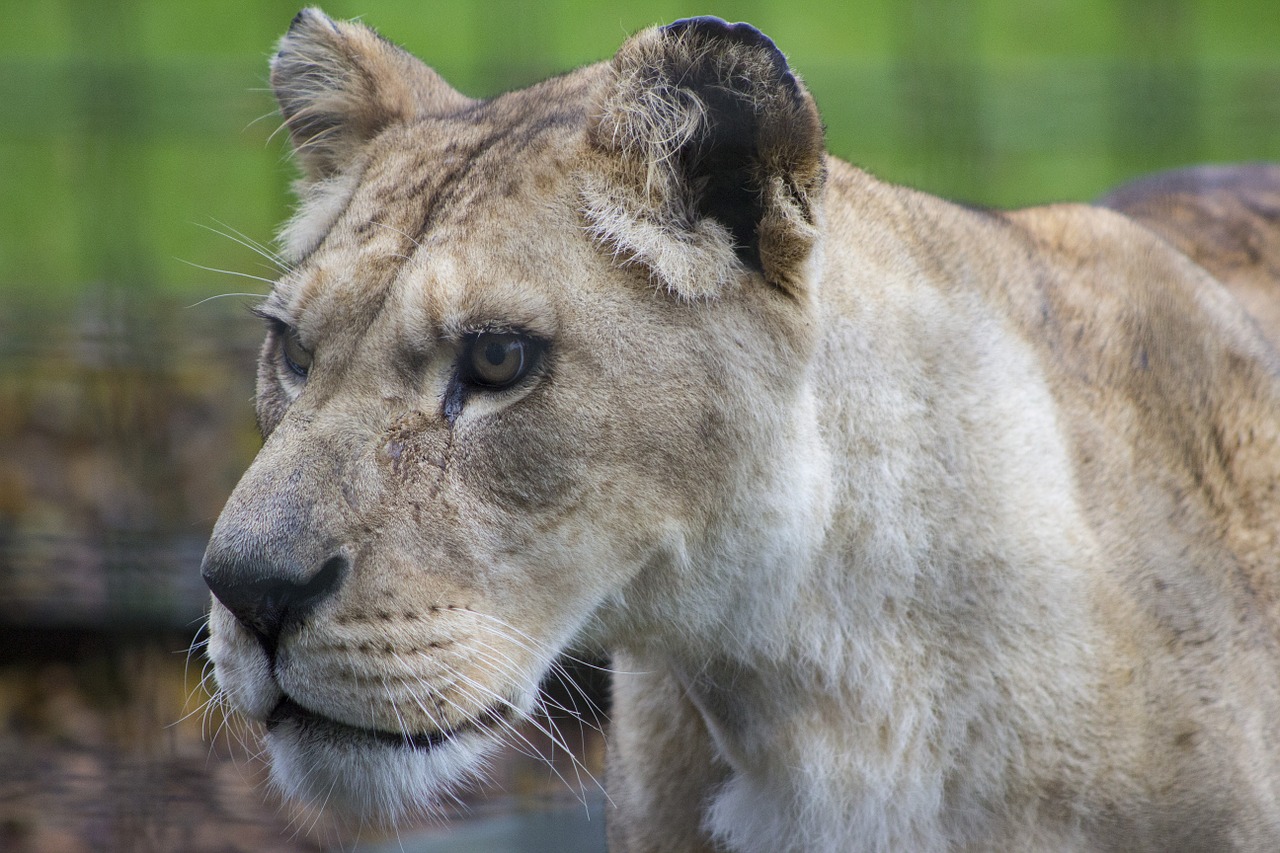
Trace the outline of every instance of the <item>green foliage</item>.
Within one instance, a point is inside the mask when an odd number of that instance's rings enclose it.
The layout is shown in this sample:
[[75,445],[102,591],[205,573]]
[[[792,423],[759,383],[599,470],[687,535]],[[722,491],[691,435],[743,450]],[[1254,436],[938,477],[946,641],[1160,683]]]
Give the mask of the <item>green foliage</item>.
[[[361,17],[432,64],[462,91],[483,97],[609,55],[631,30],[695,13],[751,21],[773,36],[812,88],[826,119],[830,150],[881,176],[975,203],[1007,205],[1093,197],[1109,185],[1141,173],[1194,161],[1280,159],[1280,20],[1270,0],[972,0],[859,0],[837,3],[705,0],[694,6],[668,0],[563,0],[424,3],[420,0],[333,0],[325,10],[336,17]],[[287,211],[291,169],[265,82],[267,56],[297,8],[297,0],[194,4],[139,0],[63,0],[11,9],[0,32],[0,161],[6,165],[0,202],[0,300],[70,299],[85,286],[122,286],[195,299],[223,291],[262,291],[263,283],[211,274],[193,264],[271,277],[255,253],[207,229],[237,230],[265,243]]]

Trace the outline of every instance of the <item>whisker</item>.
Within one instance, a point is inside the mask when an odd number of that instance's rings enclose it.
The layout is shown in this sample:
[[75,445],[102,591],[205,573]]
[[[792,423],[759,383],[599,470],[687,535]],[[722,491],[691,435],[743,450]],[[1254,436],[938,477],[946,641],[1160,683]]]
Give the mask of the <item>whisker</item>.
[[263,298],[264,294],[245,292],[228,292],[214,295],[207,297],[184,307],[187,309],[193,309],[215,300],[226,298],[250,298],[259,299]]
[[[569,758],[575,773],[581,782],[580,773],[585,773],[589,779],[603,791],[603,786],[586,767],[569,746],[548,717],[546,726],[535,717],[525,716],[526,722],[546,737],[551,744],[563,750]],[[505,697],[462,673],[453,673],[457,678],[464,682],[482,698],[486,697],[520,712],[521,709]],[[572,791],[574,788],[554,764],[539,753],[535,757],[541,758],[546,765],[568,790]],[[537,752],[537,748],[509,722],[500,720],[502,728]],[[580,783],[577,790],[577,798],[586,805],[583,787]]]
[[420,241],[401,229],[395,227],[383,222],[377,221],[372,221],[371,224],[391,231],[409,240],[417,248],[421,249],[422,245]]
[[575,705],[575,716],[582,717],[584,713],[576,707],[579,700],[585,704],[587,713],[593,722],[587,723],[591,728],[604,733],[604,727],[609,721],[609,716],[605,711],[576,679],[558,662],[556,667],[547,675],[555,677],[558,683],[565,687],[570,699]]
[[[243,130],[246,130],[265,120],[275,117],[279,113],[275,110],[273,110],[257,117],[248,122]],[[263,89],[256,89],[255,91],[267,91]]]
[[282,273],[288,272],[291,268],[282,255],[226,223],[215,219],[218,228],[202,223],[192,223],[197,226],[232,241],[248,249],[268,261]]
[[[547,671],[547,676],[554,675],[561,684],[565,685],[574,701],[579,698],[585,703],[590,714],[595,722],[589,722],[583,718],[582,712],[576,708],[570,709],[551,702],[544,692],[543,697],[548,704],[577,718],[581,724],[588,725],[594,730],[603,731],[601,724],[607,722],[608,716],[573,677],[569,675],[561,661],[567,660],[589,669],[610,674],[620,672],[616,668],[599,666],[567,654],[560,653],[548,660],[540,649],[531,648],[519,639],[510,635],[511,632],[523,634],[496,617],[476,611],[476,615],[486,616],[502,627],[503,631],[494,631],[494,634],[535,655],[540,663]],[[498,654],[503,653],[494,647],[475,640]],[[531,642],[537,643],[544,648],[550,651],[550,646],[529,638]]]
[[[492,655],[483,651],[478,653],[478,657],[488,662],[501,674],[505,674],[519,680],[524,674],[524,670],[511,661],[498,649],[489,644],[479,640],[472,640],[477,645],[494,653]],[[564,707],[558,703],[552,702],[543,694],[542,699],[543,703],[567,714],[576,717],[581,721],[581,715],[578,710]],[[556,662],[552,662],[548,670],[548,674],[555,671],[560,665]]]
[[[495,623],[504,629],[538,647],[552,649],[550,645],[531,636],[510,623],[491,613],[475,610],[467,610],[469,615],[485,618]],[[555,654],[587,668],[611,675],[635,675],[650,674],[645,672],[631,672],[620,670],[611,666],[603,666],[581,658],[566,651],[554,650]]]
[[[272,279],[238,271],[216,268],[200,264],[180,258],[175,258],[175,260],[201,270],[208,272],[222,274],[258,281],[266,284],[273,287],[277,283]],[[266,294],[252,293],[250,294],[236,294],[261,297]]]

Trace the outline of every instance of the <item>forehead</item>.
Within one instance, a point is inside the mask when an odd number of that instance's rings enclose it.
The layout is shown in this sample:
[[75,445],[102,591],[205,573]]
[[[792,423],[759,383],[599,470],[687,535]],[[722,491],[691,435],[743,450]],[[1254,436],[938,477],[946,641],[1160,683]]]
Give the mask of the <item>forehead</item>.
[[507,212],[530,212],[547,204],[558,190],[583,142],[585,118],[581,106],[529,109],[509,95],[461,115],[444,119],[426,118],[412,125],[391,128],[371,144],[370,157],[352,201],[347,226],[357,238],[390,225],[419,243],[434,239],[443,226],[480,227]]
[[[361,174],[332,229],[316,249],[281,286],[276,299],[290,306],[290,313],[343,314],[346,323],[359,320],[352,313],[374,314],[387,301],[413,300],[445,327],[460,315],[520,312],[537,271],[564,255],[563,241],[587,243],[578,219],[579,206],[570,176],[584,149],[586,113],[581,97],[565,97],[580,87],[562,85],[538,98],[539,88],[510,94],[449,118],[429,118],[389,129],[368,145]],[[501,298],[506,306],[485,305]]]

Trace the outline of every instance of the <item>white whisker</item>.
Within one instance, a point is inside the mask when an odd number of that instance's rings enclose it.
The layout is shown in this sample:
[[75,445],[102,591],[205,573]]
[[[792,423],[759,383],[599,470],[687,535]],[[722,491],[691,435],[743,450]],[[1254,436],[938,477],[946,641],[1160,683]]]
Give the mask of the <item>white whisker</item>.
[[[180,262],[192,267],[208,272],[228,275],[261,282],[273,287],[277,282],[273,279],[242,272],[217,268],[200,264],[180,258],[175,258]],[[261,297],[266,294],[239,294],[245,295]]]
[[234,242],[250,250],[269,262],[279,273],[284,274],[290,271],[291,265],[277,252],[229,225],[218,220],[214,220],[224,230],[200,223],[194,223],[195,225]]
[[374,220],[370,223],[376,226],[383,228],[404,237],[414,244],[415,247],[421,249],[422,245],[418,240],[403,230],[390,225],[386,223]]

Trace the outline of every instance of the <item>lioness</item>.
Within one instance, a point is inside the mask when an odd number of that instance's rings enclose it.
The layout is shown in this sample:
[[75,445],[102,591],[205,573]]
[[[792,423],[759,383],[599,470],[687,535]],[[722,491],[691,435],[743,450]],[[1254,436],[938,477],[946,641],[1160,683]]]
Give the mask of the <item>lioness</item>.
[[266,443],[219,517],[202,569],[213,594],[210,653],[224,699],[264,728],[276,781],[288,793],[374,821],[432,807],[539,705],[538,683],[563,649],[608,649],[616,669],[610,737],[608,833],[617,851],[1280,850],[1280,369],[1274,321],[1253,319],[1229,287],[1272,309],[1280,273],[1280,172],[1269,167],[1193,173],[1131,188],[1107,200],[1114,208],[1061,205],[1006,213],[969,209],[879,181],[825,154],[819,112],[773,42],[750,26],[701,17],[638,33],[609,61],[486,101],[471,100],[369,29],[306,10],[295,19],[272,63],[271,80],[303,171],[300,209],[282,233],[290,268],[258,310],[269,326],[258,375],[257,414]]

